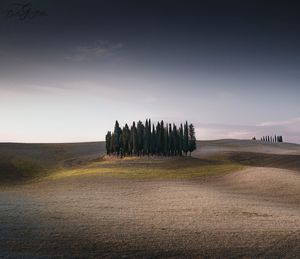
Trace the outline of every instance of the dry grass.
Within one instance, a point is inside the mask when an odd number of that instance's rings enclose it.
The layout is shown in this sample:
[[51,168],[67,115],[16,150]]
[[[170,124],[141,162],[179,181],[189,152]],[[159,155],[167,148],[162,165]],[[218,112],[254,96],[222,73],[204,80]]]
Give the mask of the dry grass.
[[59,170],[48,176],[48,179],[59,179],[67,177],[84,176],[91,175],[110,176],[133,179],[191,179],[199,177],[217,175],[240,170],[244,167],[236,163],[232,163],[209,160],[203,160],[195,158],[186,157],[178,158],[161,158],[157,157],[153,158],[142,158],[132,157],[121,159],[114,159],[105,157],[105,158],[87,165],[76,168]]

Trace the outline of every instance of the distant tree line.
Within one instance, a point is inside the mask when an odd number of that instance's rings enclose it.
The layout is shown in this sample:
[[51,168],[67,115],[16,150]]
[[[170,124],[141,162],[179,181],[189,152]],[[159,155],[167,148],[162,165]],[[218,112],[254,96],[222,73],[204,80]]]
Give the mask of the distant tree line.
[[147,119],[144,125],[141,121],[137,121],[137,125],[134,121],[131,127],[126,123],[122,130],[117,120],[115,123],[114,132],[108,131],[106,135],[106,150],[108,155],[127,156],[141,156],[148,155],[171,156],[181,156],[184,154],[192,153],[196,148],[196,143],[195,130],[193,124],[189,124],[186,121],[185,124],[180,124],[179,128],[174,124],[164,124],[164,121],[158,122],[156,126],[152,125],[150,120]]
[[276,136],[263,136],[261,139],[261,141],[268,142],[283,142],[283,138],[282,136],[278,136],[274,135]]

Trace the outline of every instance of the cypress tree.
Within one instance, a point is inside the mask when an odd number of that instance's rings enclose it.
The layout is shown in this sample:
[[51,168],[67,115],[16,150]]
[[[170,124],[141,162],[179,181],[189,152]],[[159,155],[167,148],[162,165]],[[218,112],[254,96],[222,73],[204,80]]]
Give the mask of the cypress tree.
[[161,151],[160,149],[161,154],[164,154],[165,148],[164,146],[165,144],[164,138],[165,136],[164,130],[165,132],[164,124],[163,120],[161,120],[160,127],[160,141],[159,139],[160,143],[160,145]]
[[110,155],[111,153],[111,136],[112,138],[111,133],[112,132],[108,131],[105,138],[106,140],[106,147],[107,155]]
[[189,148],[190,156],[191,154],[196,148],[196,143],[195,130],[193,124],[190,124],[189,127]]
[[113,133],[111,137],[110,148],[111,155],[112,154],[116,153],[115,152],[115,143],[114,145],[115,141],[115,134]]
[[135,124],[135,122],[133,122],[133,124],[131,128],[131,132],[132,144],[132,153],[133,155],[137,155],[138,151],[138,143],[137,130]]
[[139,157],[143,152],[143,141],[144,127],[141,121],[138,121],[137,126],[137,142],[138,151],[137,153]]
[[148,151],[148,140],[149,142],[148,133],[148,119],[146,119],[144,130],[143,135],[143,154],[149,155],[147,154],[149,154]]
[[156,128],[156,142],[155,140],[156,144],[156,154],[160,155],[161,151],[161,126],[159,122],[158,121]]
[[179,154],[179,138],[177,128],[175,124],[173,124],[173,128],[172,132],[173,134],[174,150],[174,154],[175,156]]
[[168,129],[168,124],[166,124],[166,126],[164,130],[164,154],[165,156],[170,155],[167,153],[169,153],[168,149],[169,145],[168,140],[169,142]]
[[151,152],[151,121],[149,118],[148,122],[147,133],[148,142],[147,140],[148,146],[147,144],[148,156]]
[[174,142],[173,135],[172,126],[173,125],[169,124],[169,152],[172,157],[174,154]]
[[184,139],[183,130],[183,126],[184,125],[180,124],[179,135],[179,142],[180,148],[179,148],[180,150],[179,155],[182,156],[183,146]]
[[123,149],[123,151],[124,155],[128,155],[130,152],[130,131],[128,126],[126,122],[124,129],[123,127],[122,135]]
[[117,154],[118,155],[120,154],[121,142],[120,144],[121,140],[121,129],[120,129],[118,121],[116,120],[115,124],[114,133],[115,137],[114,135],[114,150]]
[[156,152],[156,134],[154,125],[152,125],[151,141],[151,153],[153,156]]
[[183,150],[185,154],[186,156],[189,149],[189,136],[188,127],[188,123],[187,120],[184,126],[184,133],[183,146]]

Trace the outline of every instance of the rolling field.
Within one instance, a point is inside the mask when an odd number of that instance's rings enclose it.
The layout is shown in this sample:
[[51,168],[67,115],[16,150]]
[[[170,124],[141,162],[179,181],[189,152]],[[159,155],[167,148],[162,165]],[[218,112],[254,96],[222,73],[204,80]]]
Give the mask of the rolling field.
[[198,148],[193,157],[173,158],[165,158],[153,157],[114,159],[104,156],[104,143],[54,144],[0,144],[0,255],[4,257],[50,258],[59,257],[152,258],[166,257],[179,258],[212,257],[264,257],[296,258],[300,256],[300,145],[284,143],[262,143],[258,141],[221,140],[198,142]]

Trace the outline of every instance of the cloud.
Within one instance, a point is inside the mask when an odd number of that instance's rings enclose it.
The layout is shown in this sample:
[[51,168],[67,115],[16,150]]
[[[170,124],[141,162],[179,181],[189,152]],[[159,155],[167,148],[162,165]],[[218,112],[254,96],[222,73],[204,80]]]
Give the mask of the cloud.
[[300,117],[295,117],[297,118],[292,118],[287,120],[275,121],[263,122],[259,124],[257,125],[261,127],[270,126],[280,126],[289,125],[297,123],[300,123]]
[[108,41],[102,41],[100,40],[95,42],[95,43],[91,45],[87,45],[83,46],[83,45],[77,47],[71,51],[70,55],[65,56],[66,61],[67,60],[76,61],[82,61],[95,59],[104,58],[110,57],[115,55],[117,51],[123,48],[123,44],[121,43],[111,43]]

